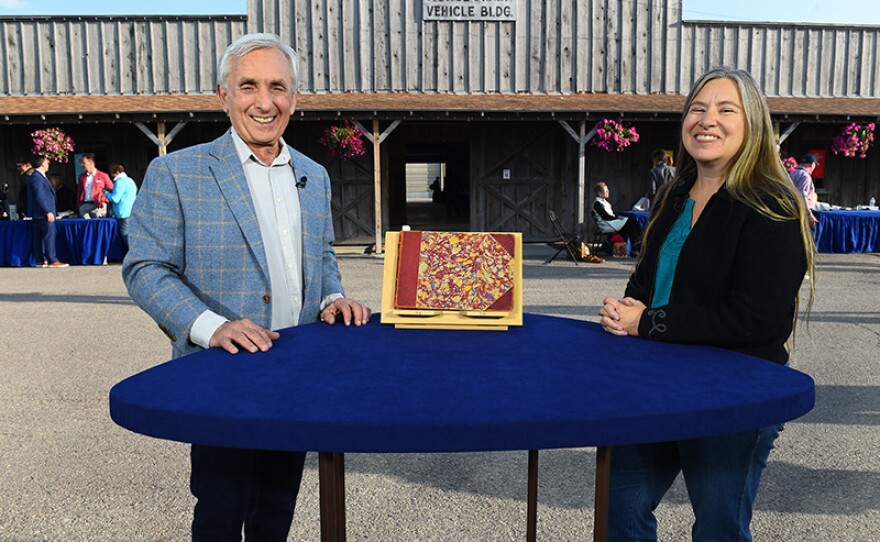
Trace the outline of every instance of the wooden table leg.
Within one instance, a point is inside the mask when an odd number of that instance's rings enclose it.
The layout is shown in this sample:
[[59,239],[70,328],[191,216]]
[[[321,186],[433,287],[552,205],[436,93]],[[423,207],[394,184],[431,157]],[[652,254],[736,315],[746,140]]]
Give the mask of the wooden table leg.
[[608,531],[609,491],[611,450],[608,447],[602,446],[597,448],[595,493],[594,516],[594,542],[606,542]]
[[536,542],[537,505],[538,485],[538,450],[528,450],[528,477],[527,500],[527,542]]
[[320,452],[319,457],[319,487],[321,538],[321,542],[345,542],[346,538],[345,519],[344,457],[343,453]]

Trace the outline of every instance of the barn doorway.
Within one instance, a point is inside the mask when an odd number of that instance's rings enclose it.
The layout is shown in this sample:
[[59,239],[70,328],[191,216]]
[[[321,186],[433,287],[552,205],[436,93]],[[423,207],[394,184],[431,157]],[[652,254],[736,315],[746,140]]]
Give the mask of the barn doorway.
[[470,212],[469,145],[441,144],[413,144],[407,146],[405,166],[405,223],[413,229],[437,231],[471,231]]

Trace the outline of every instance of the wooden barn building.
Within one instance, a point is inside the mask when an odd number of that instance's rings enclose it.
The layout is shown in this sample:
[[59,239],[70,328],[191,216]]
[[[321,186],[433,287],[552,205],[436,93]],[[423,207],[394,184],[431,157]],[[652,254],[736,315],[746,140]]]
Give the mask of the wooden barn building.
[[[556,0],[247,0],[247,15],[0,17],[0,162],[9,176],[15,157],[28,152],[32,130],[57,125],[76,140],[76,152],[96,152],[99,167],[119,161],[138,182],[155,155],[214,138],[229,126],[215,96],[217,61],[227,44],[245,32],[275,32],[296,48],[301,57],[298,110],[284,138],[326,166],[332,175],[337,239],[342,243],[372,243],[385,231],[407,224],[430,228],[523,232],[527,242],[554,238],[547,212],[556,211],[567,229],[582,227],[596,181],[609,183],[615,208],[628,209],[643,193],[653,148],[677,150],[682,103],[693,81],[712,66],[723,65],[748,69],[768,97],[784,155],[796,156],[813,150],[825,152],[824,170],[817,182],[822,200],[845,206],[867,203],[871,196],[880,197],[880,146],[874,146],[864,160],[832,154],[831,141],[847,123],[880,121],[880,26],[683,21],[682,0]],[[318,141],[325,128],[352,121],[365,128],[366,155],[348,160],[332,158]],[[603,118],[620,119],[637,129],[641,139],[623,152],[611,154],[587,143],[594,124]],[[440,176],[446,198],[441,202],[431,201],[428,183]],[[52,166],[70,182],[76,177],[74,162]]]

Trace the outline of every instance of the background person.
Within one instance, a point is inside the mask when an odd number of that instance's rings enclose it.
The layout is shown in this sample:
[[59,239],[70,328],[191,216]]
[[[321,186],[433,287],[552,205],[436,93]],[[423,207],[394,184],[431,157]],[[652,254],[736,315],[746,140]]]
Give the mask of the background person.
[[118,229],[123,247],[123,255],[127,252],[129,247],[128,234],[128,224],[131,213],[137,194],[137,187],[134,181],[126,174],[123,165],[114,163],[109,166],[109,173],[113,181],[113,186],[112,191],[104,190],[105,194],[112,204],[112,210],[117,222]]
[[657,191],[663,186],[674,179],[676,171],[672,164],[672,157],[663,149],[658,148],[651,152],[652,166],[648,173],[648,178],[645,196],[650,202],[654,201]]
[[809,221],[813,226],[819,222],[813,212],[816,206],[817,200],[814,183],[812,175],[819,162],[818,158],[813,154],[804,154],[800,159],[798,166],[790,173],[790,177],[797,190],[802,194],[808,211]]
[[20,158],[16,160],[16,167],[17,175],[13,176],[9,189],[9,201],[15,203],[15,209],[7,209],[10,220],[22,219],[26,217],[28,212],[28,195],[27,186],[30,178],[34,171],[30,160],[25,158]]
[[615,214],[609,200],[610,190],[605,182],[598,182],[594,189],[596,196],[592,209],[592,215],[597,224],[599,231],[606,234],[617,233],[630,242],[633,255],[638,255],[640,248],[642,231],[640,226],[636,220],[631,220],[627,217],[621,217]]
[[65,183],[62,177],[58,174],[52,173],[48,177],[55,190],[56,198],[56,209],[57,213],[56,218],[67,216],[74,211],[75,203],[75,192],[68,183]]
[[[234,354],[243,349],[251,353],[269,350],[279,335],[275,330],[319,320],[363,326],[371,316],[369,308],[345,297],[335,255],[329,179],[326,169],[287,145],[281,137],[295,109],[298,59],[294,51],[273,34],[248,34],[229,45],[219,64],[217,90],[222,108],[230,118],[232,129],[212,142],[159,157],[150,164],[131,216],[130,250],[123,263],[123,278],[133,299],[157,322],[172,342],[175,357],[209,347],[220,347]],[[247,540],[278,542],[287,541],[306,453],[236,449],[192,445],[191,489],[196,499],[192,531],[193,541],[240,541],[243,524]]]
[[21,167],[22,161],[17,160],[8,181],[5,181],[0,189],[2,193],[2,210],[1,214],[5,213],[8,220],[17,220],[19,213],[20,186],[22,185],[22,172]]
[[[627,285],[625,298],[606,297],[600,311],[602,327],[611,334],[667,342],[714,345],[784,364],[789,356],[786,343],[792,332],[804,272],[812,268],[814,251],[803,200],[793,187],[774,147],[774,134],[766,104],[753,79],[745,71],[720,68],[701,76],[687,98],[682,122],[679,177],[660,192],[644,237],[642,254]],[[611,454],[609,541],[657,540],[654,510],[680,471],[683,475],[696,519],[691,533],[695,541],[751,540],[750,523],[761,474],[781,426],[772,426],[726,435],[673,442],[613,447]]]
[[65,268],[70,266],[66,263],[60,262],[56,255],[56,231],[55,222],[56,218],[55,197],[55,191],[46,175],[50,165],[49,159],[44,156],[36,156],[32,161],[33,172],[27,186],[29,207],[28,213],[32,218],[34,234],[33,239],[33,253],[37,267],[50,268]]
[[84,172],[79,175],[77,186],[77,213],[84,218],[106,217],[106,207],[107,199],[103,190],[113,190],[113,183],[108,174],[96,168],[95,155],[91,153],[86,153],[81,156],[80,162]]

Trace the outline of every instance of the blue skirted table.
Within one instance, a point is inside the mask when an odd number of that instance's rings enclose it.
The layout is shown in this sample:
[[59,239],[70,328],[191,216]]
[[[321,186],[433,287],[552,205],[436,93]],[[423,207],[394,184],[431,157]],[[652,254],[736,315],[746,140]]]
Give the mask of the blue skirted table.
[[[118,233],[116,220],[112,218],[98,219],[64,218],[56,221],[56,250],[59,260],[74,265],[101,265],[110,260],[120,260],[122,256],[121,240]],[[16,220],[14,221],[0,221],[0,266],[9,267],[33,267],[37,263],[32,253],[34,223],[29,220]]]
[[117,384],[109,393],[110,415],[116,423],[137,433],[189,443],[254,449],[319,451],[319,465],[322,541],[345,540],[343,453],[412,453],[529,450],[528,540],[535,540],[538,449],[597,446],[595,540],[604,540],[607,524],[609,446],[710,436],[761,427],[797,418],[814,407],[814,383],[809,376],[787,367],[717,348],[671,344],[610,336],[593,322],[526,314],[523,326],[504,331],[398,329],[378,323],[378,316],[362,328],[318,323],[284,330],[268,353],[231,355],[219,349],[207,350],[148,369]]
[[641,211],[629,210],[627,211],[617,211],[616,214],[622,217],[627,217],[636,220],[639,224],[643,230],[645,226],[649,217],[649,211]]
[[880,252],[880,211],[860,210],[834,210],[830,211],[813,211],[818,219],[815,238],[818,251],[822,253],[853,253]]
[[[818,252],[823,253],[853,253],[880,252],[880,211],[858,210],[835,210],[831,211],[818,211],[814,212],[819,221],[816,227],[815,239]],[[632,218],[638,221],[643,228],[650,214],[645,211],[618,211],[618,215]]]

